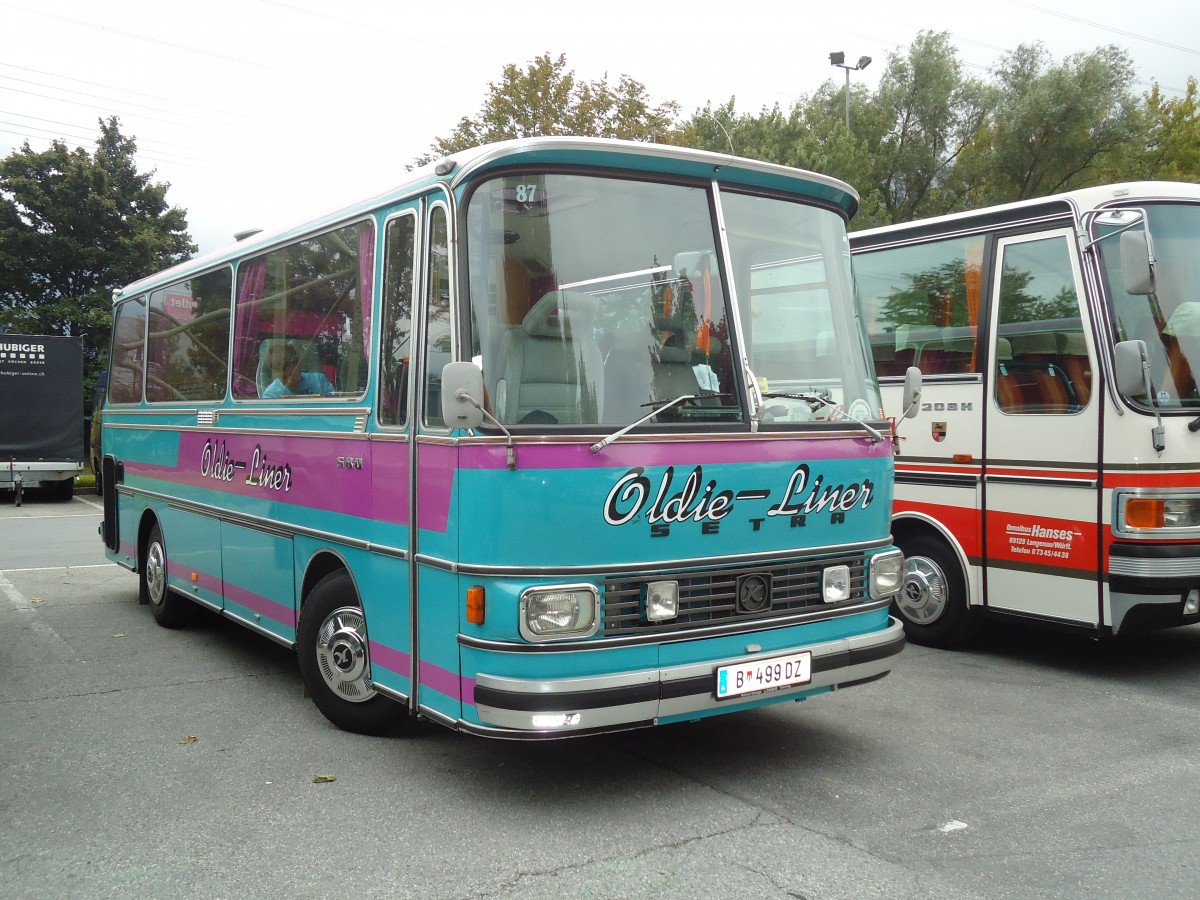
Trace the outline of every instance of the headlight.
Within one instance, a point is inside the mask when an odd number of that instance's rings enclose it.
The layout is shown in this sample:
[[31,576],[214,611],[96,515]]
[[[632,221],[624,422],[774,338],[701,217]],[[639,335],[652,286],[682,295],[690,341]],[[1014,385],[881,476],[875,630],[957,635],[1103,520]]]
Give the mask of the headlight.
[[869,576],[870,582],[869,595],[874,599],[882,599],[898,592],[903,583],[904,571],[905,566],[903,554],[898,551],[889,551],[875,556],[871,559]]
[[1123,495],[1118,522],[1118,530],[1127,533],[1136,533],[1154,530],[1162,531],[1185,530],[1200,528],[1200,497],[1192,495],[1162,496]]
[[825,568],[823,572],[823,599],[825,603],[831,603],[843,601],[850,597],[851,591],[850,571],[848,565],[838,565]]
[[599,599],[597,589],[590,585],[568,585],[545,588],[530,588],[521,595],[519,628],[523,637],[531,641],[543,641],[566,637],[584,637],[595,633],[598,627],[598,615]]

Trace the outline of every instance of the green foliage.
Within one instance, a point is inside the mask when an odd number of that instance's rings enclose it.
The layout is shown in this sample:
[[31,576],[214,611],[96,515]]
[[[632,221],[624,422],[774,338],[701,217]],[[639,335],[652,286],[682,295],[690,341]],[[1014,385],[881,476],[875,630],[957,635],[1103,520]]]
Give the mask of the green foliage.
[[1195,77],[1189,77],[1185,97],[1165,101],[1156,83],[1146,98],[1146,112],[1149,135],[1143,150],[1126,160],[1123,168],[1132,174],[1126,176],[1169,180],[1200,181],[1200,102],[1197,95],[1197,81]]
[[577,79],[573,71],[567,69],[565,54],[554,59],[547,53],[537,57],[524,71],[511,64],[505,67],[500,82],[489,82],[487,98],[476,117],[463,117],[449,137],[435,139],[428,154],[417,159],[414,164],[422,165],[460,150],[506,139],[553,135],[595,136],[649,141],[665,135],[679,109],[676,103],[652,106],[643,84],[623,74],[613,87],[606,76],[593,83]]
[[120,135],[118,119],[102,120],[94,154],[55,140],[45,152],[34,152],[27,142],[0,162],[0,331],[29,334],[72,335],[84,338],[85,390],[90,393],[109,343],[112,290],[191,255],[196,249],[187,233],[185,211],[166,205],[167,183],[152,183],[153,174],[137,173],[135,140]]
[[1134,71],[1127,52],[1115,46],[1104,47],[1087,54],[1075,54],[1058,65],[1053,64],[1044,46],[1024,45],[1004,57],[996,74],[991,111],[972,143],[966,168],[972,172],[972,205],[979,206],[1032,198],[1101,182],[1106,178],[1106,162],[1137,146],[1146,146],[1146,128],[1141,106],[1132,91]]

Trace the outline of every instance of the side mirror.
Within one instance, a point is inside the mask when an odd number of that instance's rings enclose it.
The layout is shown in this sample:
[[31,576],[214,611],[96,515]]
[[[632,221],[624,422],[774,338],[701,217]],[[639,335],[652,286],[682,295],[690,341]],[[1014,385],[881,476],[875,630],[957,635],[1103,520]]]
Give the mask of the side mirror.
[[479,427],[483,422],[482,400],[484,393],[483,375],[478,366],[468,361],[446,363],[442,370],[441,399],[443,421],[449,428],[473,429]]
[[1132,295],[1148,295],[1154,291],[1154,265],[1149,233],[1144,231],[1126,231],[1120,234],[1120,253],[1125,293]]
[[906,369],[902,405],[902,418],[910,418],[916,416],[922,392],[922,373],[919,367],[911,366]]
[[1140,340],[1125,340],[1117,343],[1114,348],[1114,370],[1118,389],[1121,394],[1133,398],[1144,398],[1147,392],[1145,371],[1146,351],[1145,341]]

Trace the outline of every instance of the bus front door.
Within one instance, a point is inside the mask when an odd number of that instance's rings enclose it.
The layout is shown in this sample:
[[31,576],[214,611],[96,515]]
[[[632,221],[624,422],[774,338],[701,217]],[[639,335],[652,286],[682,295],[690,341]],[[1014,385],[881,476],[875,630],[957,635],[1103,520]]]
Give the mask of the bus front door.
[[984,479],[986,578],[985,601],[990,610],[1091,627],[1100,623],[1100,595],[1098,581],[1098,409],[1102,399],[1094,384],[1094,348],[1075,240],[1068,229],[999,240],[992,300],[990,386],[986,426]]

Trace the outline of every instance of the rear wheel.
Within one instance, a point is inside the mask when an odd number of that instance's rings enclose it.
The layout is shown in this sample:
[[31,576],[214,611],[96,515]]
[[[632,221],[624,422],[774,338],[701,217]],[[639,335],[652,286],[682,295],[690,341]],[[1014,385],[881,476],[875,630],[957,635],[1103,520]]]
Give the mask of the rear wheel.
[[190,600],[169,590],[167,579],[167,557],[160,527],[155,523],[148,537],[140,569],[140,587],[142,598],[148,602],[156,622],[165,628],[177,628],[187,623],[194,609]]
[[370,664],[365,617],[349,574],[343,570],[326,576],[313,588],[302,609],[297,636],[297,647],[299,667],[309,693],[320,711],[334,724],[346,731],[370,735],[392,735],[404,730],[411,721],[405,708],[395,701],[376,692],[370,680]]
[[893,609],[904,624],[907,637],[915,643],[942,648],[960,647],[973,636],[978,627],[978,615],[968,606],[965,578],[956,556],[944,541],[926,534],[896,541],[906,557],[904,584],[893,603]]

